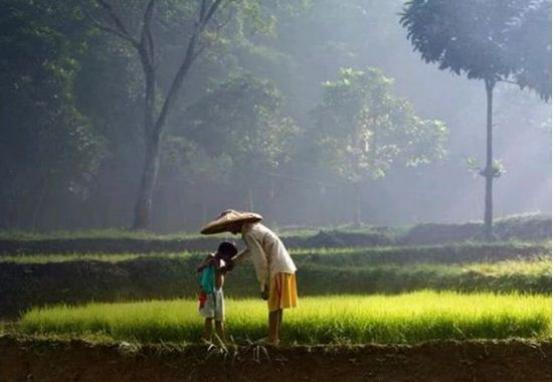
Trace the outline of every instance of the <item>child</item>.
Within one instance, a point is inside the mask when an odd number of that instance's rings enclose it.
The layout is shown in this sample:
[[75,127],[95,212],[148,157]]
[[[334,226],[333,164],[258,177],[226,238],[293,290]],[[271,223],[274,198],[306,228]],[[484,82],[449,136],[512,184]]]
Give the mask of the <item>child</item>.
[[233,264],[232,257],[237,254],[237,249],[235,245],[229,242],[222,242],[219,246],[216,253],[208,255],[196,269],[201,274],[199,279],[201,288],[199,296],[199,312],[201,316],[205,318],[203,339],[211,342],[213,322],[215,319],[215,325],[216,333],[221,341],[225,341],[224,332],[224,302],[223,289],[224,277],[227,272],[232,270]]

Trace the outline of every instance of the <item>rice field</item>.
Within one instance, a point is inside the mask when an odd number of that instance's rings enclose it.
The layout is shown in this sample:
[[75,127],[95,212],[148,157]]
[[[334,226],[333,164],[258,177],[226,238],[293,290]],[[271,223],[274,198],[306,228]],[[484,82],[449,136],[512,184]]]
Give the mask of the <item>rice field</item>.
[[[292,248],[288,250],[298,264],[314,263],[340,267],[349,266],[363,266],[396,263],[394,264],[419,263],[454,264],[480,262],[487,262],[492,263],[505,260],[534,260],[538,257],[547,259],[551,259],[552,245],[551,241],[535,242],[525,242],[511,241],[509,242],[479,243],[469,242],[441,245],[391,246],[337,247]],[[41,264],[83,261],[95,261],[115,263],[139,259],[186,259],[192,257],[200,258],[210,251],[195,251],[137,253],[127,252],[109,253],[101,252],[49,253],[28,253],[24,251],[16,254],[10,254],[0,253],[0,263],[31,264]]]
[[[499,339],[515,337],[523,338],[544,339],[551,337],[551,297],[544,295],[507,294],[497,295],[490,293],[466,294],[447,292],[422,291],[393,296],[379,295],[338,295],[301,298],[299,308],[285,311],[282,341],[291,344],[355,344],[370,343],[395,344],[414,343],[431,340],[460,339]],[[80,337],[93,337],[142,342],[164,342],[193,343],[199,341],[203,320],[197,313],[196,300],[180,300],[112,303],[90,303],[79,307],[59,306],[33,309],[24,314],[18,325],[18,331],[34,335]],[[266,335],[267,310],[263,301],[255,299],[226,300],[226,322],[228,335],[237,343],[258,339]]]

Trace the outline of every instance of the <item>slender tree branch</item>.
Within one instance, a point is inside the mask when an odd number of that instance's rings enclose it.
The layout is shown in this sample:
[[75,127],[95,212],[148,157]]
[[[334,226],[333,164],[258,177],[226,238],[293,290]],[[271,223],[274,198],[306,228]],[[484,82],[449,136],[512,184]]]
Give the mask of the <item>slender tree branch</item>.
[[[197,46],[198,39],[204,28],[216,11],[223,0],[215,0],[209,8],[205,16],[201,17],[204,0],[199,9],[199,22],[195,27],[191,35],[183,61],[176,74],[164,102],[160,113],[154,127],[154,134],[159,134],[165,123],[169,109],[176,99],[184,79],[186,76],[195,59],[198,57]],[[205,49],[205,47],[200,49]]]
[[136,40],[127,35],[122,33],[118,30],[110,26],[105,24],[98,20],[91,14],[85,10],[85,14],[90,21],[91,21],[94,26],[103,31],[109,33],[114,34],[123,39],[127,41],[136,47],[137,45]]
[[132,37],[130,33],[127,30],[122,21],[113,9],[113,7],[107,1],[103,0],[95,0],[99,5],[106,10],[109,16],[112,20],[117,30],[129,40],[136,46],[140,43],[136,39]]
[[154,130],[154,134],[159,134],[166,120],[168,111],[175,100],[178,92],[186,75],[188,72],[195,58],[195,52],[198,35],[198,30],[195,30],[190,38],[185,56],[182,63],[177,72],[163,104],[162,109],[156,122]]
[[143,18],[143,23],[141,35],[140,45],[144,47],[149,59],[151,64],[154,65],[154,46],[153,37],[151,31],[151,22],[154,8],[154,4],[155,0],[150,0],[146,8]]
[[206,49],[210,44],[203,44],[197,43],[197,47],[198,47],[195,52],[194,52],[192,57],[192,61],[195,61]]
[[207,0],[201,0],[200,14],[199,19],[202,20],[204,19],[206,12]]
[[[194,54],[193,61],[202,54],[205,50],[213,45],[214,44],[212,44],[208,42],[202,43],[198,42],[197,45],[198,48]],[[229,13],[228,17],[220,23],[216,23],[214,29],[217,36],[221,31],[231,20],[234,14],[230,13]]]
[[204,17],[200,19],[201,25],[202,30],[208,22],[209,22],[213,15],[220,5],[223,0],[215,0],[210,7],[207,13]]

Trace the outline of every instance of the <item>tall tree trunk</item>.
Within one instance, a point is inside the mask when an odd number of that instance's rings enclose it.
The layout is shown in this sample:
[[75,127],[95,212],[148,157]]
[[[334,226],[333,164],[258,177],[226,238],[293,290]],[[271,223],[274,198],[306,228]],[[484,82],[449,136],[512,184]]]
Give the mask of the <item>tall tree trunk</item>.
[[155,128],[154,119],[155,112],[156,78],[155,71],[147,51],[142,47],[138,50],[141,60],[145,82],[144,116],[145,155],[138,197],[135,206],[134,222],[132,228],[136,230],[145,229],[149,226],[153,191],[157,176],[159,157],[159,140],[160,134]]
[[146,147],[145,160],[140,185],[138,198],[135,207],[135,211],[133,227],[136,230],[148,228],[150,221],[150,215],[153,191],[157,175],[159,164],[159,134],[152,135],[145,143]]
[[495,82],[494,80],[485,80],[486,93],[487,99],[487,122],[486,129],[487,133],[486,144],[486,165],[484,175],[486,180],[485,197],[485,207],[484,220],[485,236],[488,240],[492,238],[493,216],[493,182],[495,174],[494,175],[493,160],[493,143],[492,120],[492,115],[493,93]]
[[159,141],[169,113],[177,98],[180,90],[193,62],[202,51],[205,46],[197,49],[198,38],[221,5],[224,0],[216,0],[212,2],[202,0],[198,7],[197,18],[189,38],[184,57],[172,81],[168,92],[163,100],[160,110],[156,117],[156,56],[155,41],[150,28],[156,1],[149,0],[143,15],[142,26],[139,39],[131,34],[120,17],[109,2],[105,0],[95,0],[98,5],[105,13],[109,21],[107,25],[92,18],[93,23],[102,30],[115,34],[133,46],[139,55],[144,75],[145,85],[145,120],[144,124],[145,142],[145,159],[138,198],[136,202],[133,229],[146,229],[150,222],[150,212],[152,201],[152,195],[159,165]]
[[146,151],[145,160],[139,193],[135,208],[135,213],[133,229],[146,229],[150,223],[150,214],[152,202],[152,196],[159,166],[159,144],[161,132],[164,127],[169,111],[175,102],[179,91],[194,59],[194,52],[197,36],[195,32],[190,40],[185,57],[172,83],[157,119],[155,119],[156,79],[156,74],[154,65],[148,51],[141,46],[139,52],[145,77],[145,119],[144,123]]

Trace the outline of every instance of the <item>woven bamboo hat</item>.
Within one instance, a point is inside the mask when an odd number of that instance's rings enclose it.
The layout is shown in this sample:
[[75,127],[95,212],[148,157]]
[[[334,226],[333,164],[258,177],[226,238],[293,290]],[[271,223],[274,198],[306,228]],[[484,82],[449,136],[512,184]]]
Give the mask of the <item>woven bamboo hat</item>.
[[205,225],[201,230],[201,234],[214,234],[224,232],[226,231],[238,222],[243,223],[252,223],[261,221],[263,218],[262,216],[256,213],[250,212],[245,212],[229,209],[222,212],[219,217]]

